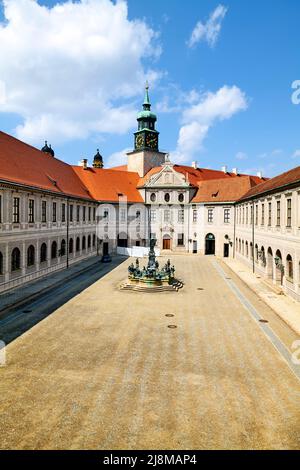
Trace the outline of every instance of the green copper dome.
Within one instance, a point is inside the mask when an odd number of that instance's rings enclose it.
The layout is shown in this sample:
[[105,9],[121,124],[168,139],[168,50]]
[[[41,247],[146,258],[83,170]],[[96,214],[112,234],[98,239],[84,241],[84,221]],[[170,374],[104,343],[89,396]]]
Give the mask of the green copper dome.
[[143,110],[138,113],[137,118],[138,121],[143,120],[149,120],[154,122],[158,119],[157,118],[155,114],[151,112],[151,105],[149,97],[149,91],[148,93],[149,87],[148,83],[147,81],[145,88],[145,93],[143,105]]
[[137,120],[144,119],[150,119],[156,121],[157,119],[156,115],[150,111],[146,110],[142,110],[144,111],[140,111],[137,116]]

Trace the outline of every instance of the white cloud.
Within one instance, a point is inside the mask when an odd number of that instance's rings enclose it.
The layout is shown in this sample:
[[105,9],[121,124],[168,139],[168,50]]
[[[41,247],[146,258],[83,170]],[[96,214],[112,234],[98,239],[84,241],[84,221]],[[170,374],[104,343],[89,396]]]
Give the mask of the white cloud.
[[5,104],[6,100],[5,82],[4,84],[4,82],[0,80],[0,106]]
[[156,43],[157,35],[144,21],[128,19],[126,2],[122,0],[115,3],[109,0],[82,0],[77,2],[65,1],[50,8],[40,5],[36,0],[4,0],[5,23],[0,24],[0,42],[1,46],[0,65],[1,82],[6,91],[5,100],[0,101],[0,112],[15,112],[23,118],[23,122],[16,130],[18,137],[27,141],[38,143],[45,138],[54,141],[86,137],[92,134],[127,132],[135,123],[135,105],[132,101],[141,91],[146,78],[152,83],[159,78],[159,72],[146,70],[143,62],[145,58],[155,59],[161,51]]
[[124,150],[117,152],[116,152],[112,154],[106,159],[105,166],[107,168],[123,165],[126,165],[127,163],[127,157],[126,153],[133,149],[124,149]]
[[176,149],[172,154],[172,160],[183,162],[189,160],[197,150],[201,149],[203,142],[207,135],[210,129],[216,122],[231,118],[235,114],[247,108],[247,99],[244,93],[236,86],[229,87],[225,85],[215,93],[207,92],[198,97],[198,103],[192,105],[184,110],[182,114],[182,126],[180,129]]
[[216,43],[220,33],[223,20],[227,12],[228,8],[221,4],[216,7],[216,8],[210,15],[206,23],[198,22],[192,32],[189,40],[187,43],[189,47],[195,46],[198,42],[202,41],[206,41],[210,47],[213,47]]
[[242,152],[237,152],[236,157],[236,159],[240,160],[244,160],[248,159],[248,155],[246,153]]
[[293,153],[292,158],[299,158],[300,156],[300,149],[298,149]]

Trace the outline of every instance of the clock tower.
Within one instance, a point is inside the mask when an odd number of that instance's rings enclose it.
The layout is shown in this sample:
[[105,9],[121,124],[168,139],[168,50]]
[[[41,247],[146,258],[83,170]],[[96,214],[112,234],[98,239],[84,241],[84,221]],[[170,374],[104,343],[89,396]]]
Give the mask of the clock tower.
[[138,130],[134,134],[134,146],[135,150],[147,149],[154,150],[158,151],[158,140],[159,132],[155,129],[155,125],[157,118],[155,114],[151,112],[151,105],[148,92],[149,88],[148,83],[146,83],[144,100],[143,107],[142,111],[138,113],[137,119],[138,125]]
[[164,163],[166,154],[159,151],[159,147],[158,143],[159,139],[159,132],[155,129],[155,125],[157,118],[155,114],[151,110],[151,105],[149,97],[149,88],[148,83],[146,83],[144,100],[143,105],[143,109],[137,114],[138,129],[134,134],[134,150],[128,153],[128,166],[127,164],[128,171],[138,172],[140,176],[144,176],[151,168],[162,165]]

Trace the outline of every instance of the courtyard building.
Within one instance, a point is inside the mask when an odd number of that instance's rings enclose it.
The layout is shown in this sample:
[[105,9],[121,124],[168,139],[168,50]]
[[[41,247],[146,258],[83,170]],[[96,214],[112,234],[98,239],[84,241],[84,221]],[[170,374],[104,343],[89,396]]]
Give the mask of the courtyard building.
[[103,159],[98,149],[91,166],[86,158],[77,165],[70,165],[57,158],[47,141],[41,151],[0,131],[0,291],[6,290],[96,254],[146,254],[150,239],[156,239],[156,248],[159,253],[183,253],[237,257],[281,287],[299,301],[300,265],[299,231],[300,221],[300,168],[269,180],[261,175],[240,174],[236,167],[229,171],[226,165],[218,170],[202,168],[194,161],[191,166],[174,164],[167,153],[160,151],[157,117],[152,110],[147,85],[142,109],[137,116],[137,130],[134,134],[133,150],[124,155],[124,165],[105,169]]
[[284,292],[299,301],[300,297],[300,166],[269,180],[253,188],[236,203],[236,221],[235,244],[236,257],[272,283],[282,288]]

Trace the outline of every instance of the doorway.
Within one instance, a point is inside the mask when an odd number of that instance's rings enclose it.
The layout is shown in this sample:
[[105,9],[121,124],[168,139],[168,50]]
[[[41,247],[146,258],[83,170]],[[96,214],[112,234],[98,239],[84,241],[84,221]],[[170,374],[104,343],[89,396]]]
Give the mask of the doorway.
[[229,243],[224,243],[224,258],[228,258],[229,256]]
[[215,255],[215,237],[214,235],[210,233],[211,234],[207,234],[205,238],[205,255]]
[[171,250],[171,238],[169,236],[165,235],[163,238],[163,250]]

